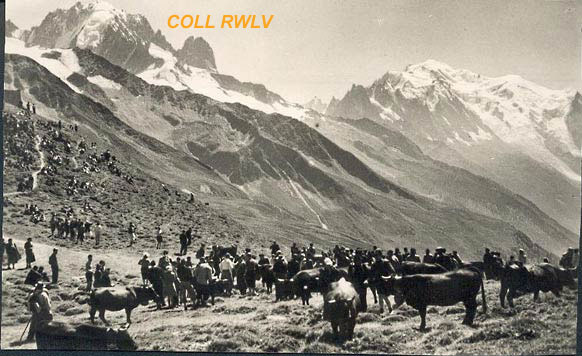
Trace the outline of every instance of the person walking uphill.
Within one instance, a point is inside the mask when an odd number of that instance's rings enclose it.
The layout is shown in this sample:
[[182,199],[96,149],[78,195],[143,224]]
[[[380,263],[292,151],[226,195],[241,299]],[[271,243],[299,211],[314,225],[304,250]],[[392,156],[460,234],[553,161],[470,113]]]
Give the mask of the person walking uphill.
[[27,300],[28,307],[32,314],[30,322],[30,327],[27,339],[28,342],[33,340],[37,329],[40,322],[45,321],[51,321],[53,317],[51,309],[51,301],[47,291],[44,288],[44,283],[38,282],[35,287],[34,291],[29,296]]
[[58,249],[54,248],[56,249],[53,249],[53,252],[49,258],[48,262],[51,268],[52,276],[52,284],[58,284],[59,268],[57,257]]
[[35,256],[33,250],[32,238],[28,238],[24,245],[26,260],[26,268],[31,268],[31,264],[36,261]]
[[88,255],[86,264],[85,265],[85,270],[86,284],[87,282],[86,289],[87,291],[91,291],[93,286],[93,273],[92,260],[93,256],[92,255]]

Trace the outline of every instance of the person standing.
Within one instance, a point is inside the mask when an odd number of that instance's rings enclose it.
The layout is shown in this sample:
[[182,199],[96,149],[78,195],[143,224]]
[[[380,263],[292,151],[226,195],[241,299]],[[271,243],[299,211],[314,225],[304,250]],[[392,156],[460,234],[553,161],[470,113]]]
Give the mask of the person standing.
[[88,255],[86,264],[85,265],[85,275],[87,284],[86,289],[88,291],[92,290],[93,284],[93,269],[92,265],[93,257],[92,255]]
[[99,246],[101,238],[102,231],[102,227],[99,221],[94,228],[95,242],[95,246]]
[[179,237],[180,246],[180,250],[179,254],[183,256],[187,254],[187,249],[188,243],[186,231],[182,231]]
[[142,258],[138,263],[141,266],[140,269],[142,280],[142,284],[147,287],[149,281],[148,279],[149,275],[149,271],[150,265],[149,257],[147,253],[145,253]]
[[131,221],[128,228],[128,232],[130,241],[129,247],[131,247],[135,241],[137,237],[136,236],[136,229],[137,229],[136,225],[132,222]]
[[220,273],[220,279],[229,281],[228,282],[228,290],[232,290],[233,286],[234,274],[234,264],[232,260],[231,261],[231,257],[230,253],[226,253],[219,265]]
[[32,238],[28,238],[24,245],[26,260],[26,268],[31,268],[31,264],[36,261],[35,256],[33,250]]
[[5,247],[8,261],[8,269],[15,269],[15,263],[16,263],[20,260],[21,256],[15,243],[14,243],[12,239],[8,239],[8,241]]
[[162,230],[160,225],[158,225],[156,231],[156,249],[160,249],[162,246],[163,239]]
[[212,269],[208,263],[206,263],[206,259],[203,257],[200,259],[200,263],[196,267],[194,273],[196,284],[202,305],[205,306],[210,293],[209,289],[209,285],[212,279]]
[[51,309],[51,301],[47,291],[46,291],[42,282],[38,282],[35,287],[34,291],[29,296],[27,300],[28,307],[32,314],[30,322],[30,327],[27,339],[28,342],[33,340],[38,327],[39,323],[43,321],[51,321],[53,317]]
[[527,257],[524,250],[523,249],[519,249],[518,260],[518,262],[524,265],[525,265],[527,261]]
[[58,284],[59,268],[57,257],[58,249],[54,248],[48,262],[51,268],[52,276],[52,284]]
[[257,295],[255,290],[256,286],[257,272],[258,269],[257,262],[253,256],[249,255],[245,258],[247,259],[246,268],[246,272],[245,277],[249,295],[253,296]]

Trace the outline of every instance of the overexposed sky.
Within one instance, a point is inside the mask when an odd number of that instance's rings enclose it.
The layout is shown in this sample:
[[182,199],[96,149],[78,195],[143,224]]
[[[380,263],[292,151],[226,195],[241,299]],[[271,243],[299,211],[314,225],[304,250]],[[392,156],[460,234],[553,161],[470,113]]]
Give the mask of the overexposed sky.
[[[243,81],[261,83],[289,100],[302,103],[315,96],[328,100],[333,96],[342,97],[353,83],[368,85],[389,70],[402,70],[406,65],[433,59],[489,76],[516,74],[542,85],[555,89],[567,88],[582,89],[581,68],[582,1],[574,0],[341,0],[176,0],[169,1],[122,0],[108,0],[111,4],[130,13],[140,13],[146,16],[154,29],[160,29],[173,45],[178,49],[189,35],[204,37],[213,48],[219,72],[232,75]],[[166,20],[173,14],[210,15],[218,25],[223,14],[275,14],[269,29],[169,29]],[[29,28],[40,23],[49,11],[72,6],[77,0],[7,0],[5,16],[21,28]]]

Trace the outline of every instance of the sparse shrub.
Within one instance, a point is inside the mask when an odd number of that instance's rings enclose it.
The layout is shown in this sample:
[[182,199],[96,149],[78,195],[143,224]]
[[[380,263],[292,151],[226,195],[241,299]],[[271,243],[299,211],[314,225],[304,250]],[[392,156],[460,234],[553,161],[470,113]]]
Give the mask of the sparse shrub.
[[240,347],[238,343],[231,340],[215,340],[217,341],[213,341],[208,345],[207,350],[209,352],[228,352],[239,351]]
[[338,352],[338,350],[330,345],[318,342],[317,342],[306,345],[301,351],[303,353],[316,353],[326,354]]
[[365,323],[377,321],[381,319],[381,318],[379,315],[371,313],[360,313],[357,318],[357,323]]

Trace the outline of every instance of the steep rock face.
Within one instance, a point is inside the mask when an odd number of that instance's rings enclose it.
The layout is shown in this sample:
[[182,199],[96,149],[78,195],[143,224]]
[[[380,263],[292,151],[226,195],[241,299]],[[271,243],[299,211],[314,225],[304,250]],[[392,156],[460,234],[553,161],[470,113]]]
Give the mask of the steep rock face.
[[24,38],[27,46],[38,46],[46,48],[71,48],[76,47],[89,49],[96,53],[105,57],[113,63],[120,65],[135,73],[142,71],[156,61],[149,55],[148,48],[154,39],[158,39],[146,18],[141,15],[129,14],[115,8],[106,2],[100,1],[85,3],[79,2],[67,10],[57,9],[46,16],[40,25],[31,29]]
[[11,20],[7,19],[5,23],[5,33],[6,37],[11,37],[15,35],[18,30],[18,28]]
[[197,68],[201,68],[216,71],[216,65],[213,51],[209,44],[204,39],[200,37],[195,38],[192,35],[185,40],[183,47],[176,52],[176,56],[179,62],[190,65]]
[[353,119],[368,118],[410,137],[426,153],[432,157],[492,179],[532,201],[551,216],[575,232],[579,223],[578,208],[580,204],[578,197],[580,178],[580,148],[582,144],[579,127],[582,120],[580,108],[580,95],[572,91],[550,90],[513,75],[496,78],[490,78],[465,70],[454,69],[445,64],[430,60],[407,68],[402,72],[388,72],[369,87],[353,86],[341,100],[328,108],[327,114]]

